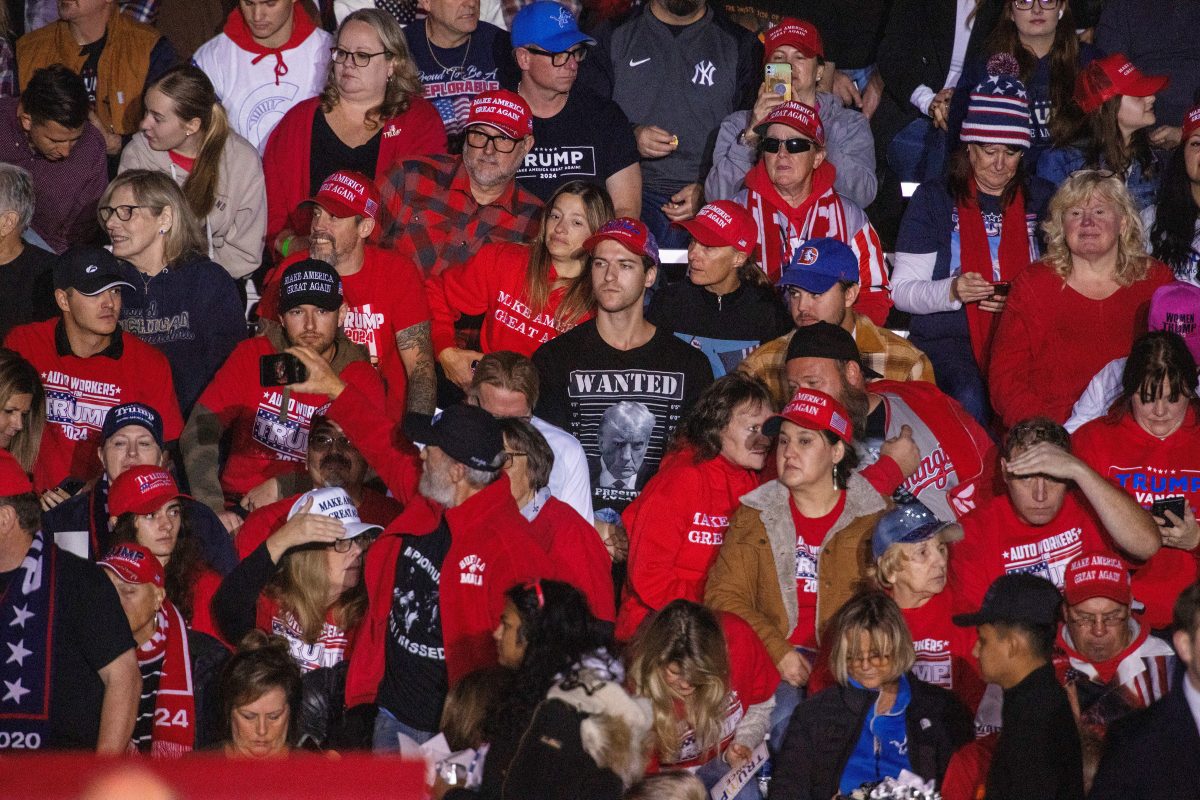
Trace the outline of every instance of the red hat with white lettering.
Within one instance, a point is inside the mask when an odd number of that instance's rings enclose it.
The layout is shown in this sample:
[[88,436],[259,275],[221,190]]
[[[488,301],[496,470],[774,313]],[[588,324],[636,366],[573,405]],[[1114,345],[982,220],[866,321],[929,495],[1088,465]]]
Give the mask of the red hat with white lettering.
[[796,48],[807,58],[824,57],[823,44],[819,31],[811,22],[786,16],[764,33],[764,63],[768,62],[773,52],[781,46],[790,46]]
[[830,431],[848,445],[852,444],[853,428],[848,411],[836,400],[825,392],[809,389],[799,389],[780,414],[768,419],[762,428],[764,434],[771,436],[777,435],[784,420],[805,428]]
[[1186,143],[1189,138],[1200,129],[1200,106],[1195,106],[1188,111],[1183,120],[1181,141]]
[[160,467],[151,465],[138,465],[130,468],[121,474],[111,485],[108,498],[109,512],[112,516],[119,516],[124,513],[131,512],[141,515],[154,513],[169,501],[178,498],[186,498],[190,499],[188,495],[181,493],[172,475],[166,470]]
[[789,101],[778,106],[759,124],[754,127],[754,132],[763,137],[771,125],[776,124],[784,125],[793,129],[820,145],[825,145],[825,135],[823,124],[814,108],[806,104],[796,101]]
[[333,216],[339,218],[363,216],[376,221],[379,208],[379,195],[372,180],[362,173],[348,170],[338,170],[325,179],[316,195],[306,200],[302,204],[316,204]]
[[491,126],[512,139],[521,139],[532,134],[533,115],[528,103],[517,93],[502,89],[479,94],[472,98],[465,127],[480,124]]
[[749,255],[758,244],[758,230],[754,218],[747,208],[738,203],[728,200],[719,200],[706,205],[691,219],[675,224],[684,229],[699,243],[708,247],[732,246],[736,250]]
[[114,546],[98,563],[100,567],[108,569],[123,581],[130,584],[152,584],[157,587],[163,587],[165,582],[164,569],[156,556],[143,546],[130,543],[122,543]]
[[1128,570],[1120,559],[1114,555],[1101,553],[1087,553],[1076,558],[1069,563],[1064,574],[1063,592],[1068,605],[1075,605],[1096,597],[1103,597],[1123,605],[1132,605],[1131,583]]
[[1158,93],[1168,86],[1169,76],[1146,76],[1122,53],[1114,53],[1089,63],[1077,76],[1074,98],[1084,113],[1092,113],[1108,100],[1117,96],[1147,97]]

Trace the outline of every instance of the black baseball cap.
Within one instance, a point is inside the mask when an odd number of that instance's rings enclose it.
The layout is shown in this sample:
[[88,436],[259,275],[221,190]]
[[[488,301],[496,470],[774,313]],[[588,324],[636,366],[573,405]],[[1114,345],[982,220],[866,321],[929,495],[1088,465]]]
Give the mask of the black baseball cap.
[[406,414],[403,425],[403,433],[413,442],[438,447],[455,460],[471,468],[486,471],[498,471],[503,465],[500,455],[504,452],[503,437],[499,422],[489,413],[477,406],[459,404],[449,407],[436,416],[412,413]]
[[316,259],[305,259],[289,266],[284,272],[280,282],[278,312],[284,313],[300,305],[313,305],[328,311],[336,311],[344,302],[341,278],[333,267],[326,262]]
[[861,355],[851,334],[840,326],[823,321],[799,327],[792,336],[785,357],[785,362],[795,358],[810,357],[825,358],[842,361],[852,361],[859,364],[865,376],[870,379],[882,378],[882,376],[862,363]]
[[121,429],[129,425],[137,425],[149,431],[153,436],[160,449],[163,445],[163,423],[161,417],[156,410],[147,405],[135,402],[118,405],[113,407],[107,412],[102,427],[102,442],[106,440]]
[[90,247],[76,247],[68,250],[58,257],[53,268],[54,288],[63,290],[72,289],[86,296],[95,296],[115,286],[135,287],[123,278],[117,259],[108,251],[102,248]]
[[993,623],[1021,623],[1038,626],[1058,624],[1062,598],[1059,591],[1049,580],[1027,573],[1004,574],[993,582],[986,592],[980,609],[976,613],[954,615],[952,619],[956,626],[971,627]]

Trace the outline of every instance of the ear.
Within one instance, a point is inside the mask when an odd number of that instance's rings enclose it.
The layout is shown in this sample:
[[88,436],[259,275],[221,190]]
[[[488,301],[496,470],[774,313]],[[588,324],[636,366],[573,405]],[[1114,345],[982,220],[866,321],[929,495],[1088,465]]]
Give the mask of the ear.
[[54,295],[56,304],[60,311],[65,313],[70,311],[67,290],[61,289],[54,289]]
[[515,60],[519,68],[523,71],[528,70],[532,61],[533,57],[525,47],[518,47],[513,50]]
[[365,240],[369,238],[376,226],[375,220],[364,216],[357,226],[357,230],[359,238]]
[[521,160],[524,161],[524,157],[534,149],[535,141],[534,136],[531,134],[524,138],[522,145],[522,153]]
[[852,387],[861,388],[865,386],[865,377],[862,371],[862,367],[858,362],[848,361],[844,367],[846,380]]
[[166,597],[165,588],[161,587],[154,587],[155,605],[156,610],[160,610]]
[[813,170],[817,169],[826,159],[826,152],[824,147],[820,147],[816,149],[813,162]]
[[1192,664],[1192,638],[1188,632],[1184,630],[1177,630],[1173,635],[1172,640],[1176,653],[1181,661],[1189,668]]
[[18,216],[14,210],[8,210],[0,214],[0,238],[11,236],[16,232],[19,220]]
[[743,253],[739,251],[734,251],[734,269],[739,270],[743,267],[749,258],[749,254]]
[[344,303],[338,308],[338,328],[341,329],[348,311],[348,306]]
[[860,294],[860,284],[854,284],[846,289],[844,292],[844,307],[848,309],[853,306]]
[[17,116],[22,129],[27,133],[31,132],[32,124],[32,118],[23,108],[19,103],[18,108]]
[[173,226],[174,210],[172,206],[165,206],[159,216],[159,229],[169,232]]
[[114,528],[117,522],[118,518],[117,516],[112,516],[110,515],[108,519],[108,526],[111,531]]
[[832,447],[831,454],[835,465],[841,462],[846,454],[846,445],[839,439]]
[[644,286],[647,289],[651,288],[654,284],[657,276],[657,266],[652,266],[646,269],[645,275]]
[[185,132],[189,135],[196,135],[201,129],[202,125],[202,121],[198,116],[185,122],[183,126]]
[[425,12],[427,16],[430,12],[431,0],[417,0],[417,4],[419,9],[424,12]]

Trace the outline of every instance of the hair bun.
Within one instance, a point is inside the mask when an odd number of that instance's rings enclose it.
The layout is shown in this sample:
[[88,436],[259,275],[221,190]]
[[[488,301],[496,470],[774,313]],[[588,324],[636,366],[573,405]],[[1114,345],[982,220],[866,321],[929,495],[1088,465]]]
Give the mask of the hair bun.
[[1002,75],[1016,78],[1019,77],[1020,69],[1019,63],[1015,56],[1007,52],[995,53],[986,63],[986,72],[990,75]]

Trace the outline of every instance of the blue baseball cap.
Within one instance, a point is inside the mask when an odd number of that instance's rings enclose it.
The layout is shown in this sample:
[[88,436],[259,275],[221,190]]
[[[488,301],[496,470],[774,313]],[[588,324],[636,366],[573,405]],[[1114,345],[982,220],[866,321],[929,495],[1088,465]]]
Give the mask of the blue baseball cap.
[[118,405],[110,408],[105,417],[102,427],[102,441],[105,441],[121,429],[129,425],[137,425],[147,430],[151,433],[159,447],[163,447],[163,423],[161,417],[155,409],[145,404],[134,402]]
[[882,516],[877,522],[872,537],[872,553],[874,561],[878,561],[893,544],[916,544],[934,537],[948,527],[921,503],[913,503],[898,506]]
[[829,238],[809,239],[797,247],[788,266],[784,270],[777,284],[779,288],[796,286],[814,294],[822,294],[840,281],[859,282],[860,275],[858,258],[850,247],[840,240]]
[[565,6],[551,0],[540,0],[523,7],[514,17],[511,26],[511,43],[514,48],[534,45],[550,53],[566,52],[580,43],[595,45],[596,41],[582,33],[574,16]]

